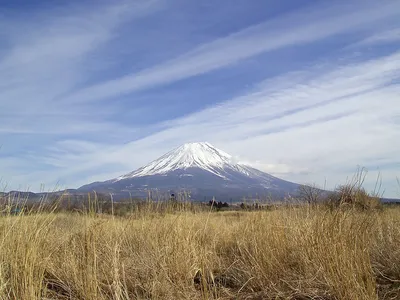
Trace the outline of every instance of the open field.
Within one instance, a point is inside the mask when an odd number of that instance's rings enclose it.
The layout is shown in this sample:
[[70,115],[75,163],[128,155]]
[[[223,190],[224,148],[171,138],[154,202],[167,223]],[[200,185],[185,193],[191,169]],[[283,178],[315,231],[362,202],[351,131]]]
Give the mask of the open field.
[[331,210],[324,206],[308,206],[302,207],[280,207],[276,209],[257,211],[202,212],[186,211],[157,213],[153,211],[135,213],[122,217],[90,213],[34,213],[16,216],[8,215],[0,217],[0,299],[400,299],[400,207],[388,207],[361,211],[350,207]]

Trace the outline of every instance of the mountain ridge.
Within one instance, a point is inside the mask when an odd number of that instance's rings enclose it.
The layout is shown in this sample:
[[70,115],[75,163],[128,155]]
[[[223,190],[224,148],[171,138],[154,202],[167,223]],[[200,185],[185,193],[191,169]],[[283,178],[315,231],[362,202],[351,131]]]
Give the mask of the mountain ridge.
[[195,166],[211,172],[219,176],[222,176],[215,172],[214,168],[221,168],[225,165],[232,165],[232,156],[214,147],[209,142],[199,142],[195,143],[187,143],[176,148],[170,151],[159,158],[151,162],[147,165],[127,174],[121,176],[115,179],[116,181],[128,178],[140,177],[150,175],[164,174],[171,171],[179,169],[186,169]]
[[277,195],[282,196],[295,192],[298,188],[298,184],[283,180],[244,164],[237,163],[232,156],[206,142],[184,144],[170,151],[146,165],[133,171],[113,179],[101,182],[96,182],[80,187],[77,191],[94,191],[119,194],[143,195],[149,190],[153,189],[165,191],[179,190],[183,189],[191,191],[196,197],[223,195],[224,198],[236,198],[253,194]]

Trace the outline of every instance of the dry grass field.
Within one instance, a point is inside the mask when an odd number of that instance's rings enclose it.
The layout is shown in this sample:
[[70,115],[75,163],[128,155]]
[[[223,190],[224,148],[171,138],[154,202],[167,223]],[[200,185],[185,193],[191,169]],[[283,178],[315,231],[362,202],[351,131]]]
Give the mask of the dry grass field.
[[34,212],[16,215],[6,214],[0,217],[0,299],[233,299],[400,299],[400,207],[360,209],[350,205],[338,207],[333,209],[323,205],[304,205],[300,206],[282,206],[274,209],[255,211],[229,211],[223,212],[186,210],[158,213],[153,210],[134,212],[123,217],[107,214]]

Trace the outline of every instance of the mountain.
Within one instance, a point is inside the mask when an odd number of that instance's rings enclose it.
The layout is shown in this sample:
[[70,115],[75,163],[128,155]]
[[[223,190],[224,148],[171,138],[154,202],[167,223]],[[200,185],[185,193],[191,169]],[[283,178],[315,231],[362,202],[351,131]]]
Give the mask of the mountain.
[[275,177],[251,167],[235,162],[232,156],[214,147],[208,143],[187,143],[169,152],[145,166],[134,171],[116,178],[102,182],[96,182],[80,187],[77,191],[84,192],[95,191],[101,193],[113,193],[116,197],[137,196],[146,196],[148,191],[177,192],[181,190],[190,191],[192,199],[201,200],[214,196],[218,199],[223,200],[234,199],[239,200],[243,197],[259,196],[264,197],[270,196],[281,197],[289,193],[296,193],[298,185]]

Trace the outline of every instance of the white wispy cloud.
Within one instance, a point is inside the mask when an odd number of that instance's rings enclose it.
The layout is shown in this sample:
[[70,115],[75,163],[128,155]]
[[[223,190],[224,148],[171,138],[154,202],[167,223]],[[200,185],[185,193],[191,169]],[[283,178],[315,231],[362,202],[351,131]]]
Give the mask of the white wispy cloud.
[[368,37],[353,45],[352,44],[353,47],[360,46],[383,45],[381,44],[383,44],[399,42],[400,40],[400,29],[398,28],[392,28],[394,29],[385,30],[383,31]]
[[[26,20],[14,19],[2,20],[2,28],[13,28],[8,32],[4,32],[3,40],[7,47],[0,60],[0,110],[2,115],[25,113],[37,119],[44,113],[52,112],[59,116],[70,110],[70,116],[74,116],[79,109],[72,109],[58,104],[58,98],[86,81],[89,72],[86,68],[87,63],[92,59],[92,55],[117,35],[116,29],[127,21],[147,15],[158,8],[156,1],[133,1],[129,2],[118,2],[113,5],[107,5],[101,4],[94,7],[77,8],[73,6],[56,8],[42,13]],[[25,118],[27,121],[24,127],[31,128],[30,123],[33,118]],[[100,59],[96,64],[101,64]],[[19,122],[13,121],[12,125]],[[37,18],[41,22],[36,22]]]
[[[378,5],[371,2],[367,2],[355,11],[349,10],[349,6],[342,6],[318,7],[311,10],[302,11],[282,16],[278,19],[269,21],[247,28],[228,36],[197,47],[191,51],[177,58],[160,65],[135,73],[91,86],[77,92],[63,100],[67,103],[76,103],[101,100],[134,92],[169,83],[208,72],[234,64],[244,59],[281,48],[308,43],[330,37],[343,32],[349,33],[361,30],[366,23],[370,26],[374,23],[389,17],[399,16],[400,4],[393,2],[385,2]],[[291,24],[290,28],[285,24]]]

